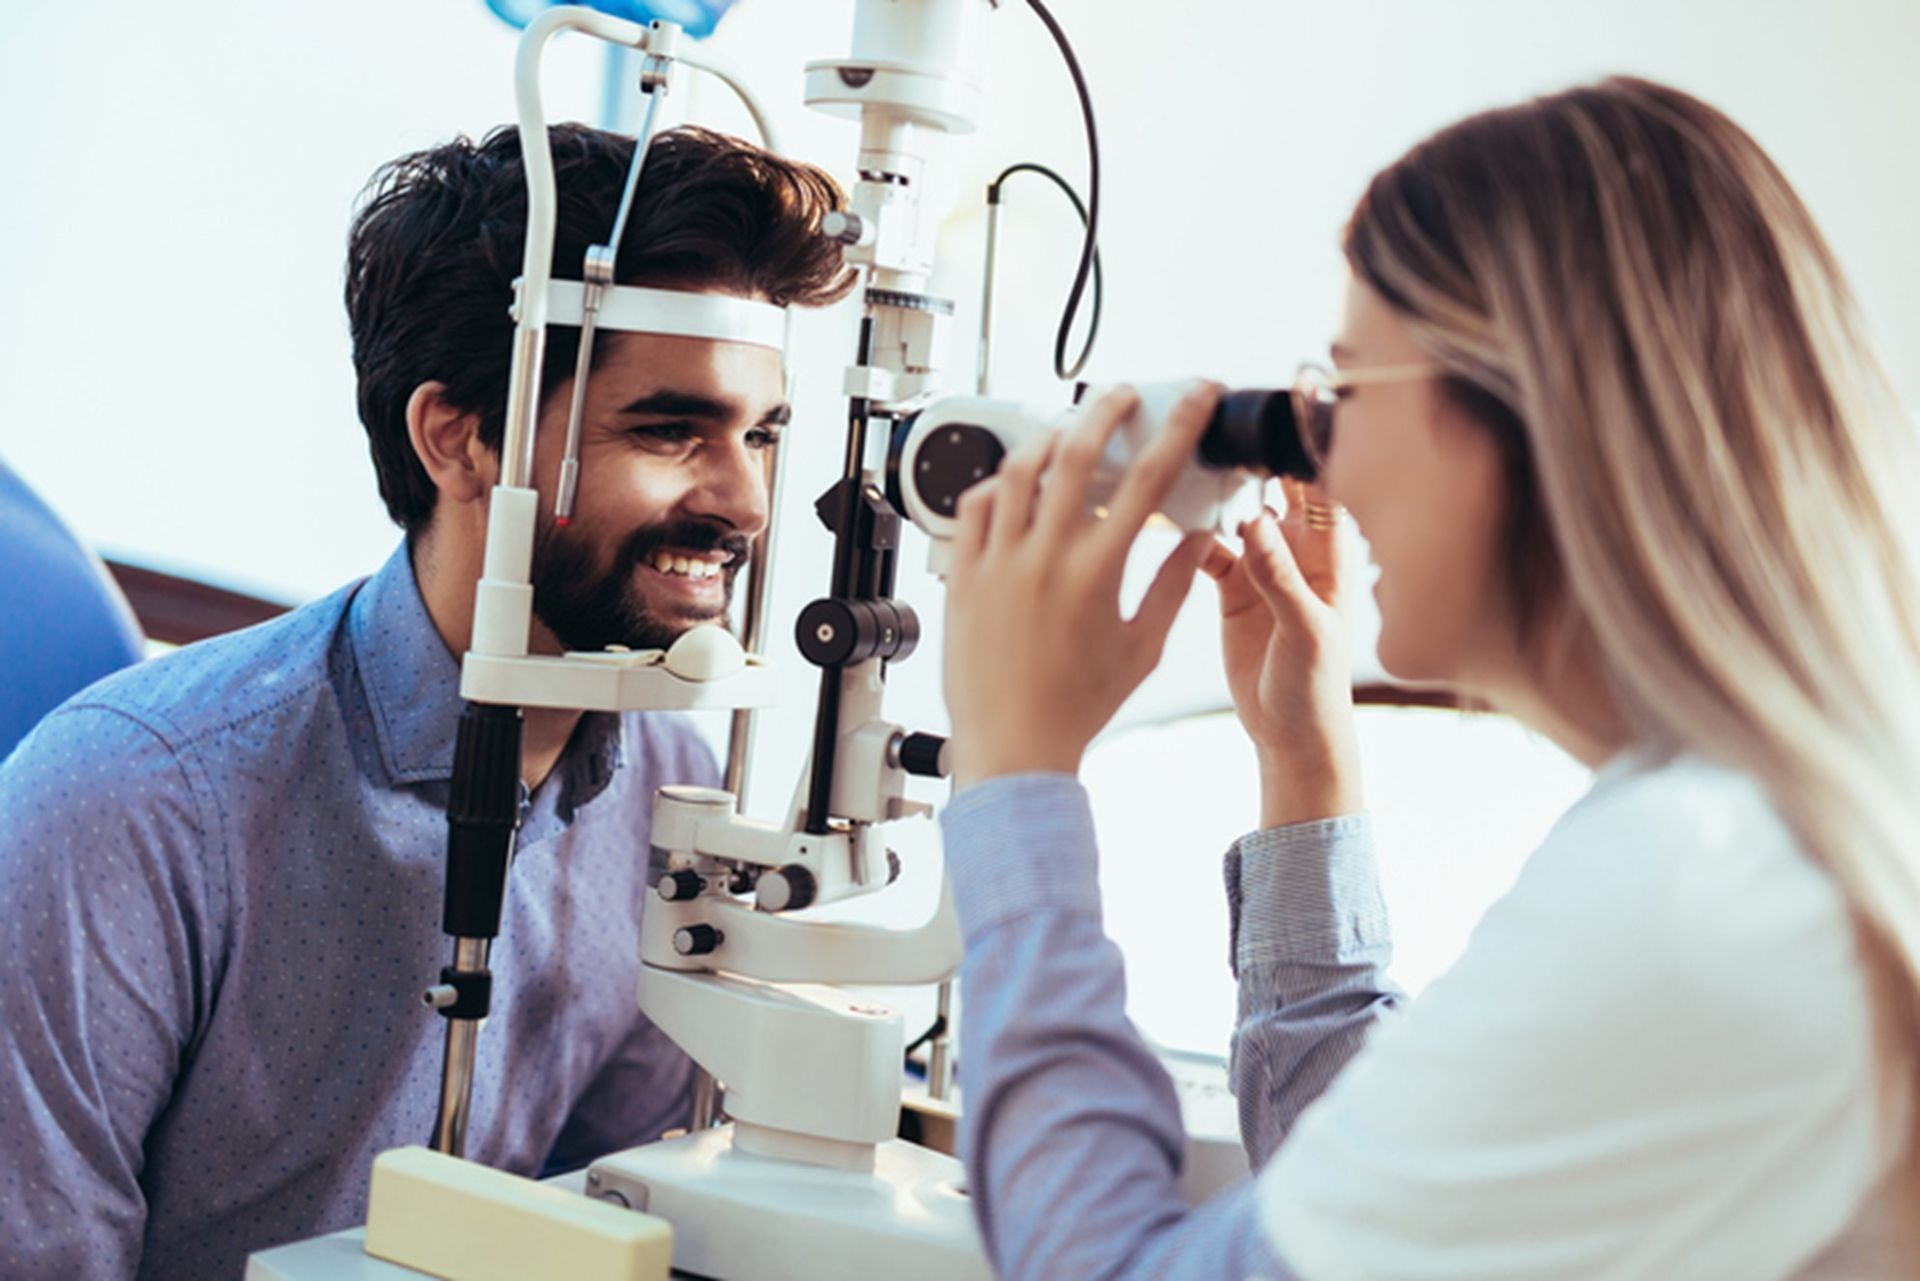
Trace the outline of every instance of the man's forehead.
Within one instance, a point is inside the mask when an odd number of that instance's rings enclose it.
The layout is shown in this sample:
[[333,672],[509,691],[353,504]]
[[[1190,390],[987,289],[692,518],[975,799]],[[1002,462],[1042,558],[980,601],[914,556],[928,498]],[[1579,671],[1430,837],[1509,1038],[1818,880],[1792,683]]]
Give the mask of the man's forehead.
[[592,396],[618,411],[643,401],[651,408],[632,410],[695,417],[758,418],[785,401],[784,363],[779,352],[758,345],[665,335],[624,333],[599,336],[606,347],[594,364]]

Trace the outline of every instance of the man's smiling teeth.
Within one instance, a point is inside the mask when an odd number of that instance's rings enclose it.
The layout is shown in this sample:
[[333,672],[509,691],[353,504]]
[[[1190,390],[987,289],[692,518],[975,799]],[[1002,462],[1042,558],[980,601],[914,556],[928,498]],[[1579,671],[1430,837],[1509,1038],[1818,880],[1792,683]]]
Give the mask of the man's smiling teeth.
[[716,576],[722,573],[725,562],[680,556],[664,551],[655,553],[652,562],[653,566],[659,573],[685,576],[697,581]]

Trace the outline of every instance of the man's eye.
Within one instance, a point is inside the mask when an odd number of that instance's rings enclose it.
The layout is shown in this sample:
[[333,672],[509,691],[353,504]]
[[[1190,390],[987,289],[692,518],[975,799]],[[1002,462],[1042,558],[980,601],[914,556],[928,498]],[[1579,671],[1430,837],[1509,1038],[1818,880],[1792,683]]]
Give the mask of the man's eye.
[[630,434],[643,442],[661,445],[675,445],[687,443],[697,435],[693,424],[681,422],[664,423],[643,425],[633,428]]
[[750,447],[757,449],[769,449],[775,446],[780,442],[781,434],[779,430],[766,427],[758,427],[751,430],[747,435],[747,441]]

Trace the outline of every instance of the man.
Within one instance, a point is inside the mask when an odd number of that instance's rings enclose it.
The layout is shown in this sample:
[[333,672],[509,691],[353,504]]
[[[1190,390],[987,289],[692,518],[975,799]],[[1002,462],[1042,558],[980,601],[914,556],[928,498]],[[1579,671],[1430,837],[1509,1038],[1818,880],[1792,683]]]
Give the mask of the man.
[[[375,1153],[428,1138],[436,1111],[443,1027],[418,1001],[448,953],[439,925],[448,780],[489,494],[498,474],[512,328],[507,308],[522,256],[526,198],[516,135],[503,131],[405,157],[384,169],[352,230],[346,288],[360,400],[382,496],[408,538],[379,573],[280,620],[139,666],[92,687],[48,717],[0,771],[0,809],[10,828],[0,863],[0,1009],[9,1051],[0,1062],[0,1276],[237,1277],[249,1251],[359,1222]],[[524,1174],[571,1166],[686,1122],[691,1065],[633,1009],[651,796],[660,783],[713,781],[712,757],[676,717],[528,712],[523,759],[523,822],[494,957],[494,1011],[481,1038],[468,1155]],[[767,514],[764,453],[788,417],[778,352],[742,344],[603,331],[586,393],[576,517],[563,529],[551,517],[578,332],[549,334],[534,477],[548,505],[535,555],[535,649],[662,646],[691,624],[725,617],[732,579]],[[618,261],[621,282],[815,306],[845,293],[849,274],[817,223],[841,198],[827,176],[705,131],[673,130],[653,142]],[[551,131],[560,199],[555,274],[578,279],[585,249],[610,234],[633,142],[572,125]]]

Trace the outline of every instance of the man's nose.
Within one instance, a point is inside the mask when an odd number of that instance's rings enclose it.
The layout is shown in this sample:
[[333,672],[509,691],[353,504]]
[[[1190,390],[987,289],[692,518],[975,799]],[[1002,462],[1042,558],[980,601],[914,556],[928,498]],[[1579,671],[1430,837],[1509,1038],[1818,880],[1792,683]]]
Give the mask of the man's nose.
[[750,537],[758,534],[767,524],[770,500],[767,491],[767,452],[737,440],[706,451],[705,465],[693,492],[688,496],[687,505],[695,514],[725,523],[737,532]]

